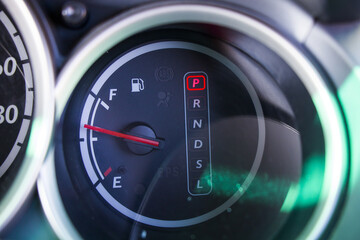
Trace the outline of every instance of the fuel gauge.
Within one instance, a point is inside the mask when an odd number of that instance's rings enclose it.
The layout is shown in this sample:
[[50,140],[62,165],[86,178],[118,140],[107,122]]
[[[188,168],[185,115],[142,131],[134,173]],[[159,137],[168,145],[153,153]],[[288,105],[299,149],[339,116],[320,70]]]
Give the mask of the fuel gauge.
[[[109,64],[93,79],[92,72],[84,76],[84,84],[88,81],[91,85],[88,91],[74,95],[64,122],[64,142],[66,159],[71,159],[72,152],[68,149],[73,144],[74,122],[78,121],[78,144],[84,169],[89,180],[101,198],[113,209],[129,218],[151,226],[170,228],[176,228],[194,225],[207,221],[226,211],[241,198],[254,179],[263,157],[265,138],[265,124],[262,107],[259,99],[251,83],[238,67],[223,55],[202,45],[183,41],[161,41],[143,45],[120,56]],[[223,178],[228,169],[236,169],[237,173]],[[161,67],[163,72],[161,80],[156,73]]]
[[[322,111],[324,105],[334,109],[338,108],[328,97],[329,91],[317,71],[298,49],[272,29],[249,16],[210,5],[185,4],[163,5],[132,12],[113,19],[96,29],[85,38],[61,71],[56,89],[57,113],[56,117],[57,125],[54,150],[39,179],[39,192],[49,220],[61,238],[121,239],[264,239],[275,238],[292,223],[300,223],[294,229],[302,231],[322,205],[323,179],[333,170],[342,171],[327,154],[335,145],[324,136],[342,128],[341,120],[332,113]],[[303,200],[310,183],[313,190],[311,202]],[[315,163],[320,173],[318,185],[313,175]],[[320,217],[329,219],[330,213],[321,211]],[[342,179],[338,178],[334,186],[336,192]],[[335,199],[325,197],[327,205]],[[292,221],[299,216],[302,221]]]

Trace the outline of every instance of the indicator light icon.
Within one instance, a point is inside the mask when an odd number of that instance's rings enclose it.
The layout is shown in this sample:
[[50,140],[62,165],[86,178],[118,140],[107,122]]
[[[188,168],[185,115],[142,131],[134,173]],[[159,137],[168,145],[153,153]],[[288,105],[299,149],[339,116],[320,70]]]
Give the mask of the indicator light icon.
[[139,92],[145,89],[144,82],[145,81],[140,78],[132,78],[131,81],[131,92]]
[[198,75],[188,75],[186,78],[187,85],[187,89],[190,91],[197,91],[204,90],[206,87],[206,79],[205,75],[201,75],[197,74]]

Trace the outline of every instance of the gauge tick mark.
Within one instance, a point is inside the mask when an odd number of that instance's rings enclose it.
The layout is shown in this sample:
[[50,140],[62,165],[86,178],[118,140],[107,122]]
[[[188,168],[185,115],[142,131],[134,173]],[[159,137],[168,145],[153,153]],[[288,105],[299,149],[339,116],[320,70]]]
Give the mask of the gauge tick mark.
[[112,170],[112,168],[110,167],[104,172],[104,176],[107,177],[109,175]]
[[109,110],[109,108],[110,108],[108,104],[107,104],[103,101],[101,101],[101,105],[107,110]]

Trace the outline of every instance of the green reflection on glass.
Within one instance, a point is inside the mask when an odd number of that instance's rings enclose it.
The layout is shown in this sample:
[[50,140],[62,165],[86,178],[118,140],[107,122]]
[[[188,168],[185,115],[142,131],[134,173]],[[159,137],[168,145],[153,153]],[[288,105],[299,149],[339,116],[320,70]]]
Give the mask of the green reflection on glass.
[[324,156],[315,155],[311,157],[304,163],[303,169],[304,173],[301,179],[300,184],[300,190],[298,199],[296,205],[298,207],[307,207],[312,206],[317,203],[320,197],[323,182],[324,174]]
[[[242,189],[240,183],[238,182],[243,182],[248,174],[249,173],[234,172],[233,170],[225,168],[213,169],[212,172],[212,176],[210,179],[208,176],[204,176],[203,174],[202,178],[208,179],[206,180],[214,182],[212,183],[207,183],[213,185],[213,193],[218,196],[222,196],[227,198],[232,196],[235,192]],[[206,171],[204,172],[208,172],[210,171]]]
[[292,184],[289,189],[288,193],[282,206],[280,210],[281,212],[285,212],[288,213],[290,212],[294,209],[299,192],[299,184]]
[[303,174],[300,181],[298,185],[292,185],[289,190],[288,194],[281,209],[282,212],[289,212],[296,208],[304,208],[311,207],[317,204],[319,200],[323,182],[324,174],[324,156],[316,155],[312,156],[304,162],[303,170]]
[[340,100],[341,100],[344,112],[346,116],[346,120],[348,125],[351,151],[351,168],[352,170],[350,182],[350,187],[353,188],[360,179],[360,115],[360,67],[357,65],[349,75],[341,87],[340,87],[338,92]]
[[[212,170],[212,186],[213,184],[212,194],[221,197],[228,198],[234,195],[238,190],[241,194],[244,192],[243,196],[239,199],[240,202],[244,202],[259,203],[266,205],[270,205],[282,203],[284,200],[290,186],[297,183],[294,181],[289,179],[276,177],[272,177],[267,174],[257,174],[253,179],[249,186],[243,186],[242,184],[246,179],[249,175],[249,172],[236,171],[232,169],[226,168],[218,168]],[[207,176],[203,175],[202,178],[205,179],[211,179]]]
[[39,146],[38,147],[38,142],[35,141],[33,136],[37,135],[32,133],[34,133],[43,132],[41,131],[42,125],[41,127],[42,119],[36,118],[35,117],[32,121],[32,131],[30,135],[30,136],[26,153],[26,157],[29,158],[33,158]]
[[358,188],[360,179],[360,66],[356,66],[351,72],[338,90],[338,95],[342,105],[347,124],[348,130],[351,153],[350,158],[351,160],[350,169],[349,190],[347,194],[350,198],[347,198],[345,207],[342,211],[341,218],[337,225],[337,227],[333,234],[333,239],[358,239],[358,232],[356,228],[356,224],[359,220],[359,203],[360,189]]
[[281,210],[283,212],[289,212],[296,208],[303,208],[312,207],[318,203],[320,198],[324,177],[324,156],[318,155],[314,155],[304,162],[303,170],[303,174],[299,182],[291,179],[275,177],[271,177],[267,174],[257,174],[247,189],[243,188],[242,184],[248,176],[248,172],[235,171],[235,170],[227,168],[221,168],[213,169],[211,178],[209,175],[202,175],[202,180],[208,181],[208,185],[213,185],[212,194],[221,197],[228,198],[233,196],[238,190],[241,194],[244,190],[243,196],[238,200],[241,202],[245,202],[260,203],[268,205],[283,203]]

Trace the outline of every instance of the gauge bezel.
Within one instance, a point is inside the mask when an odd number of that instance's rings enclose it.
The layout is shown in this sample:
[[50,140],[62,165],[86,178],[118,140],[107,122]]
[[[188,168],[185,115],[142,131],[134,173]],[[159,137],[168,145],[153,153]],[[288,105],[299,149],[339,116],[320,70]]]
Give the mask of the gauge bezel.
[[2,0],[2,2],[14,21],[14,23],[21,34],[23,42],[26,47],[32,69],[34,88],[33,118],[31,123],[29,139],[24,159],[17,175],[12,185],[0,203],[0,231],[5,228],[20,209],[32,191],[36,181],[47,152],[48,147],[50,144],[53,126],[54,112],[54,73],[52,61],[49,53],[45,36],[41,31],[41,27],[35,18],[30,8],[24,1]]
[[[300,238],[318,239],[331,219],[346,180],[348,159],[346,131],[340,109],[334,95],[312,62],[295,46],[287,39],[274,30],[257,20],[241,13],[215,6],[194,4],[169,4],[169,5],[140,10],[116,17],[97,28],[82,41],[60,74],[58,83],[56,87],[56,122],[59,122],[62,114],[71,94],[84,74],[95,61],[109,49],[129,37],[152,28],[171,24],[188,23],[211,24],[233,30],[249,36],[263,44],[280,56],[295,72],[299,77],[309,93],[318,112],[323,129],[326,146],[326,165],[323,190],[321,194],[321,200],[307,226],[302,232]],[[74,232],[78,234],[65,212],[56,186],[56,176],[49,173],[55,173],[54,169],[48,169],[54,167],[54,156],[48,156],[51,163],[42,172],[38,184],[42,201],[46,204],[45,209],[51,223],[59,237],[65,238],[69,236],[80,239],[80,235],[73,235]],[[49,189],[57,191],[56,195],[49,195]],[[50,181],[55,185],[45,184]],[[59,218],[54,222],[54,216]]]

